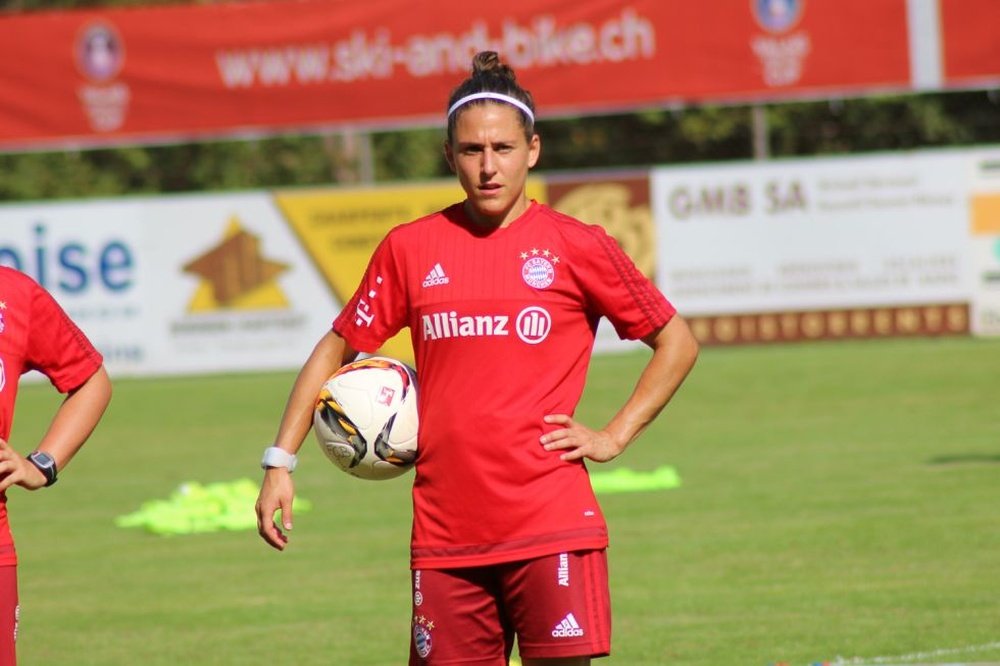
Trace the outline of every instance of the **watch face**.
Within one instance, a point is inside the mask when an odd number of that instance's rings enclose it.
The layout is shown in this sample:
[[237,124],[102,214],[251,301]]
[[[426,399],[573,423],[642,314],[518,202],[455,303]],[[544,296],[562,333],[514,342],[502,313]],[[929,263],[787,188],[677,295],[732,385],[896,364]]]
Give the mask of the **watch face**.
[[40,466],[45,467],[50,467],[54,464],[54,460],[49,454],[42,452],[34,452],[30,457],[33,461]]
[[28,460],[40,470],[45,476],[47,480],[46,486],[49,486],[56,482],[57,471],[54,459],[48,454],[40,451],[36,451],[28,456]]

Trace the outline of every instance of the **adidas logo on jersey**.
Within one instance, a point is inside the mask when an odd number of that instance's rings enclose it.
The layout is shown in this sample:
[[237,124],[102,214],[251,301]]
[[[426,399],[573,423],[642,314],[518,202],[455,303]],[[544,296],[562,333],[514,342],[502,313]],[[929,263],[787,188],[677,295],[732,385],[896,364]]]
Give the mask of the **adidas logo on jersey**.
[[573,613],[568,613],[555,627],[550,634],[556,638],[582,637],[585,633],[574,617]]
[[440,263],[436,263],[434,266],[424,279],[422,283],[422,287],[427,287],[448,284],[450,280],[444,271]]

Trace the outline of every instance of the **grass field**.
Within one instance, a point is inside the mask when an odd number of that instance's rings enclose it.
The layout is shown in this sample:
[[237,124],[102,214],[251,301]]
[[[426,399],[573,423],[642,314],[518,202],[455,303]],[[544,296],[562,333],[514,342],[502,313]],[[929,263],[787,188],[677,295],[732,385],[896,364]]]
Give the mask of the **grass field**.
[[[653,427],[615,464],[643,471],[673,464],[684,482],[677,490],[603,496],[613,541],[610,553],[615,620],[614,655],[597,663],[624,666],[711,666],[832,663],[862,664],[1000,662],[1000,342],[962,338],[705,349],[689,381]],[[311,440],[304,449],[296,489],[314,508],[297,516],[289,551],[273,552],[251,530],[169,537],[116,527],[113,521],[151,499],[165,498],[184,481],[210,482],[260,478],[258,460],[274,429],[293,375],[276,374],[118,381],[112,407],[98,432],[55,487],[32,494],[14,488],[8,501],[21,559],[21,664],[28,665],[405,665],[409,623],[407,555],[410,516],[408,479],[365,483],[335,471]],[[598,425],[619,405],[645,358],[642,354],[597,357],[580,416]],[[12,442],[26,452],[58,400],[48,386],[23,386]]]

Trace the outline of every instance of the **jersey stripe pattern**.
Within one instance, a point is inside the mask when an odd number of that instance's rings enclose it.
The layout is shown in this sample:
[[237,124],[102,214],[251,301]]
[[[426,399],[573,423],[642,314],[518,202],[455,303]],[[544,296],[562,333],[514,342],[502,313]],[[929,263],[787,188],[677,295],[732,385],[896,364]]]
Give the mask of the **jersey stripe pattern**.
[[414,568],[443,568],[486,565],[568,551],[607,547],[607,528],[582,461],[566,462],[540,446],[539,436],[554,427],[542,423],[545,414],[573,414],[583,390],[599,319],[608,318],[621,338],[638,339],[658,331],[676,311],[604,230],[532,202],[527,211],[506,227],[483,231],[467,218],[460,204],[393,229],[376,250],[360,286],[332,326],[358,351],[372,352],[404,326],[410,329],[419,380],[420,440],[413,491],[414,515],[410,562]]

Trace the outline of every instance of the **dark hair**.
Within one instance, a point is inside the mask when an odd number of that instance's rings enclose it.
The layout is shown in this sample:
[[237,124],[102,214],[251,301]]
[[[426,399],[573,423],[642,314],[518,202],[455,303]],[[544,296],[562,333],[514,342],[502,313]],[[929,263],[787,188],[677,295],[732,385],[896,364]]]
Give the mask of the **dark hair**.
[[[501,62],[498,54],[493,51],[482,51],[475,55],[472,62],[473,66],[471,75],[453,90],[448,102],[448,110],[458,100],[468,95],[483,92],[490,92],[504,94],[522,102],[534,112],[534,102],[531,94],[517,83],[515,73],[511,67]],[[480,104],[491,100],[472,100],[458,109],[448,117],[447,136],[451,142],[458,115],[469,106]],[[534,122],[521,110],[516,108],[524,128],[526,137],[529,141],[534,133]]]

